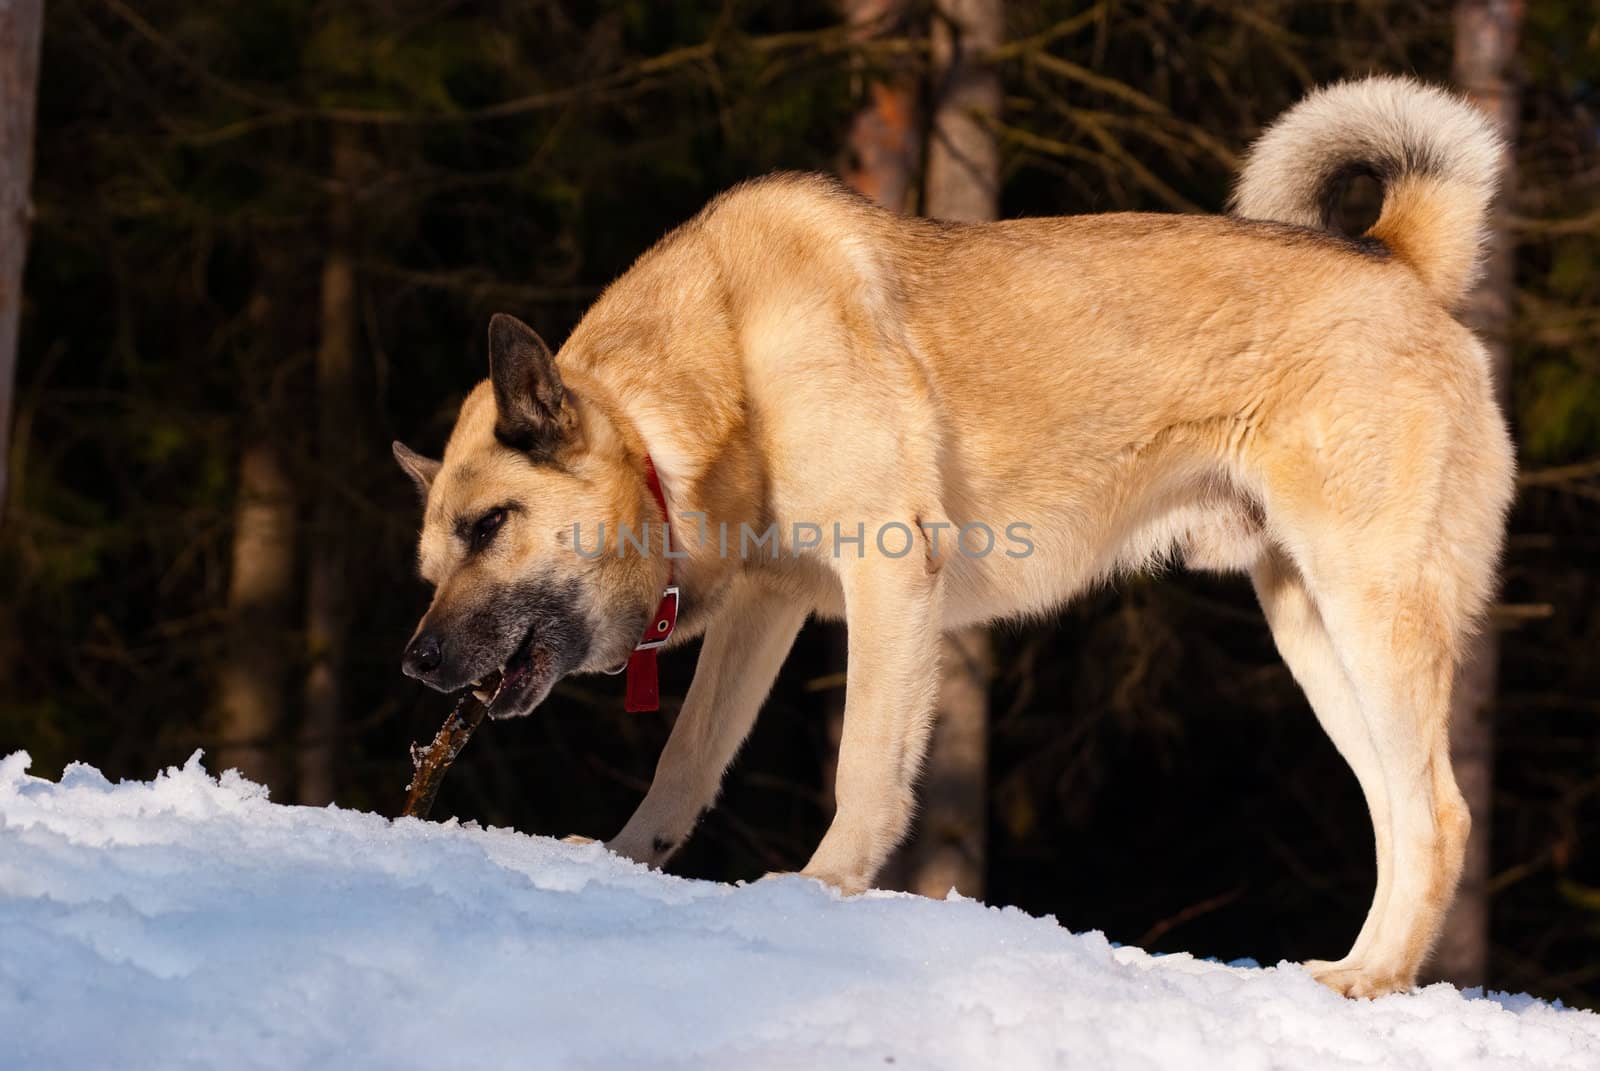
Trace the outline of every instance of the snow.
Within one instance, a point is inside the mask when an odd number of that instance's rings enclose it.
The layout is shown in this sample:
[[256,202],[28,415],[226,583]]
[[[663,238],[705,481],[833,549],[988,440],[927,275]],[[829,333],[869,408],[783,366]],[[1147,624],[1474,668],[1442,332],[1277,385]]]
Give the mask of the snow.
[[94,768],[73,764],[57,783],[29,776],[26,753],[0,759],[0,1066],[35,1069],[108,1067],[573,1068],[1278,1068],[1600,1068],[1600,1017],[1521,996],[1465,994],[1445,985],[1375,1001],[1347,1001],[1318,986],[1299,967],[1234,968],[1179,956],[1153,957],[1012,909],[886,893],[848,899],[794,876],[734,887],[668,877],[609,855],[598,845],[573,845],[502,830],[279,805],[232,771],[215,780],[196,757],[148,782],[110,783]]

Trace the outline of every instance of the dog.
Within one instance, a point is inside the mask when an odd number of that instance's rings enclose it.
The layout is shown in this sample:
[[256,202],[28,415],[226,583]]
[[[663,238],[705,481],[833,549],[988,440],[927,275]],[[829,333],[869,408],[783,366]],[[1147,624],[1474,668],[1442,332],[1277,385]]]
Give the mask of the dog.
[[[642,804],[608,848],[637,862],[664,864],[712,803],[802,623],[813,614],[848,624],[848,680],[834,820],[802,873],[852,894],[866,889],[907,828],[932,721],[941,629],[1049,613],[1089,584],[1166,561],[1250,575],[1279,650],[1362,787],[1373,820],[1378,866],[1374,903],[1345,957],[1306,964],[1314,977],[1347,996],[1373,996],[1410,988],[1438,933],[1461,869],[1470,817],[1452,774],[1447,723],[1454,673],[1491,597],[1514,478],[1514,456],[1484,348],[1453,314],[1474,279],[1503,151],[1493,127],[1462,99],[1406,79],[1377,78],[1320,89],[1292,108],[1252,146],[1228,216],[1113,214],[961,224],[895,216],[822,176],[780,174],[735,187],[658,243],[600,296],[556,355],[522,322],[497,314],[488,328],[490,377],[467,396],[440,462],[394,445],[425,500],[418,563],[436,592],[404,654],[403,671],[442,692],[477,687],[496,718],[527,715],[565,674],[612,671],[639,657],[670,594],[669,643],[703,638],[696,673]],[[1358,237],[1328,227],[1340,186],[1365,173],[1384,190],[1377,222]]]

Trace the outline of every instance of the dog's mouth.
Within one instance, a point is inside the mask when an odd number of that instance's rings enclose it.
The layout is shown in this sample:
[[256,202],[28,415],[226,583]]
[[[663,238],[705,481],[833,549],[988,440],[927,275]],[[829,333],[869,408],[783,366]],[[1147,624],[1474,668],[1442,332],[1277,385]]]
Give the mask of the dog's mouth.
[[449,633],[454,654],[447,679],[431,685],[441,691],[467,690],[483,703],[489,716],[498,719],[526,716],[548,697],[557,681],[582,666],[590,648],[591,634],[579,607],[580,592],[575,582],[560,584],[532,581],[505,587],[466,614],[455,614],[441,626],[429,624]]
[[557,678],[555,654],[548,647],[537,642],[534,630],[530,631],[500,669],[492,672],[472,686],[473,695],[483,703],[490,717],[498,719],[522,716],[531,712],[549,693]]

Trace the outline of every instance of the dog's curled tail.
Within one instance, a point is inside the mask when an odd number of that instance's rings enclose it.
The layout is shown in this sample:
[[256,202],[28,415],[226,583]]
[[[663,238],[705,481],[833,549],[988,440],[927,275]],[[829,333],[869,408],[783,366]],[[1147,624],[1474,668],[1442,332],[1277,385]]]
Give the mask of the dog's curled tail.
[[1370,175],[1383,185],[1381,214],[1364,237],[1378,240],[1414,271],[1442,304],[1457,303],[1477,276],[1488,208],[1502,170],[1502,139],[1479,109],[1454,94],[1404,78],[1378,77],[1332,85],[1310,94],[1270,126],[1251,148],[1234,192],[1231,209],[1241,217],[1327,229],[1346,181],[1360,174]]

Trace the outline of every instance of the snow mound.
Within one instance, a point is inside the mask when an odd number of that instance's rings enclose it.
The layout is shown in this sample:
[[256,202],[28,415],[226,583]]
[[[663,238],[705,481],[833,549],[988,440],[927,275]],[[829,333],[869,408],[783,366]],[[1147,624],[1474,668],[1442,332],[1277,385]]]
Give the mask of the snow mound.
[[0,759],[0,1063],[8,1067],[673,1068],[1037,1068],[1592,1068],[1600,1066],[1600,1017],[1519,996],[1462,994],[1446,985],[1371,1002],[1340,999],[1293,965],[1251,970],[1112,947],[1100,933],[1073,935],[1050,920],[967,901],[878,894],[847,900],[798,877],[733,887],[667,877],[609,855],[598,845],[576,846],[507,831],[278,805],[232,771],[214,780],[195,757],[149,782],[112,785],[94,768],[73,764],[57,784],[26,775],[27,754]]

